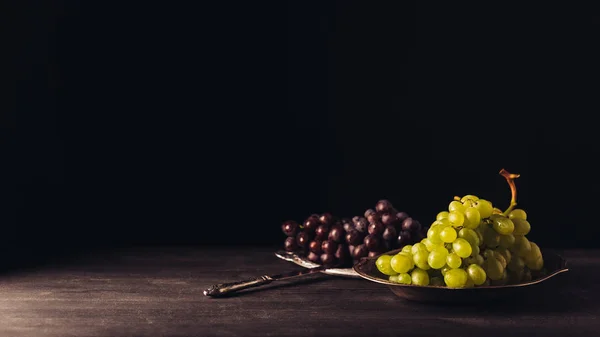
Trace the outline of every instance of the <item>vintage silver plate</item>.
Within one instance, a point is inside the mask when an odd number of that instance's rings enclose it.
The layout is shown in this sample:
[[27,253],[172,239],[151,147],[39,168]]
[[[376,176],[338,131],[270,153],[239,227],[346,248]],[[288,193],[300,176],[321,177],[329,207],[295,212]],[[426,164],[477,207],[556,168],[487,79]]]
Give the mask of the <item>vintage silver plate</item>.
[[[313,262],[312,262],[305,257],[300,256],[296,253],[284,251],[277,251],[275,254],[278,258],[295,264],[301,266],[305,268],[315,268],[322,266]],[[320,272],[322,273],[330,275],[346,277],[353,278],[362,278],[353,268],[328,268]]]

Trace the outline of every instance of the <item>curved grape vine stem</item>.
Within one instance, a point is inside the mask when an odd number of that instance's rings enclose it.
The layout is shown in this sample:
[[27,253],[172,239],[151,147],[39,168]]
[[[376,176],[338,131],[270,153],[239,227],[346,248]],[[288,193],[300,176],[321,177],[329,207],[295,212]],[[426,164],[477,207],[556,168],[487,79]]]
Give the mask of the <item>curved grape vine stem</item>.
[[517,204],[516,200],[517,194],[516,186],[514,181],[515,179],[520,177],[520,174],[512,174],[507,171],[504,168],[500,170],[499,174],[503,176],[507,181],[510,187],[511,191],[511,199],[510,206],[505,210],[503,214],[506,216],[512,211]]

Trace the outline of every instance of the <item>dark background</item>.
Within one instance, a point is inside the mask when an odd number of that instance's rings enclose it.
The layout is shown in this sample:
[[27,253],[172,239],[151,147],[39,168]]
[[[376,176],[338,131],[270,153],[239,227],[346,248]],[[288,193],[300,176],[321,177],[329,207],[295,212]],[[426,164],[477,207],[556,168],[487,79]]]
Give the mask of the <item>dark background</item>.
[[416,6],[404,1],[262,1],[166,3],[128,2],[45,2],[19,1],[2,10],[4,43],[2,68],[0,218],[2,248],[6,257],[79,249],[144,244],[278,244],[284,240],[279,225],[286,219],[302,220],[310,214],[328,211],[348,218],[362,213],[383,197],[428,225],[455,195],[476,194],[504,208],[510,203],[510,189],[498,172],[502,168],[522,175],[517,181],[519,205],[528,211],[533,230],[528,237],[545,247],[595,247],[600,230],[596,222],[598,154],[598,127],[592,119],[599,110],[599,10],[591,7],[567,8],[554,5],[478,7],[453,4]]

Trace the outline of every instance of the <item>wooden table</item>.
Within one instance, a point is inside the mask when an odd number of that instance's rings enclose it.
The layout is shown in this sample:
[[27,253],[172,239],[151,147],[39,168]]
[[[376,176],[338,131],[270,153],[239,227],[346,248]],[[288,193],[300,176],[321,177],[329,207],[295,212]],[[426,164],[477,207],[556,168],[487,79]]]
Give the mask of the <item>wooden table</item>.
[[201,291],[215,283],[234,281],[264,274],[272,274],[302,268],[274,257],[274,248],[143,248],[123,250],[79,258],[66,263],[4,273],[0,277],[0,336],[215,336],[511,336],[597,336],[600,332],[600,290],[600,251],[568,251],[562,252],[569,262],[568,285],[558,295],[550,293],[538,303],[513,305],[492,303],[487,306],[445,306],[407,302],[395,296],[384,286],[360,279],[343,279],[320,274],[308,276],[307,280],[268,285],[266,289],[247,290],[245,294],[221,299],[206,298]]

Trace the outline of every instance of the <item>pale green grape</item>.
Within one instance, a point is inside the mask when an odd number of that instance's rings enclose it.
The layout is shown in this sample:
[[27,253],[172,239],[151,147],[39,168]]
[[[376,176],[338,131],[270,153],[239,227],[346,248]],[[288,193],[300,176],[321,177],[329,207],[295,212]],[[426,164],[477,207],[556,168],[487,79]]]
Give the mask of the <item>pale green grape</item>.
[[441,225],[445,227],[446,226],[451,226],[451,224],[449,220],[447,219],[449,218],[443,218],[445,219],[437,220],[436,219],[436,223],[438,223],[438,225]]
[[503,215],[503,211],[498,208],[494,207],[492,211],[492,215],[493,214]]
[[524,256],[524,259],[527,263],[527,260],[534,260],[542,256],[541,251],[538,245],[534,242],[530,241],[531,250]]
[[426,270],[420,269],[421,268],[416,268],[411,272],[411,276],[412,284],[413,284],[421,286],[425,286],[429,285],[429,276]]
[[494,250],[490,249],[485,249],[483,253],[484,258],[487,259],[494,258],[495,254]]
[[481,216],[479,210],[474,207],[470,207],[465,210],[464,214],[465,216],[464,227],[468,228],[473,229],[477,228],[480,224],[481,220]]
[[389,277],[389,281],[391,282],[398,283],[399,279],[398,275],[392,275],[390,276]]
[[434,227],[430,227],[427,233],[427,237],[431,242],[435,244],[439,244],[442,243],[442,239],[440,237],[441,230],[445,229],[441,226],[436,226]]
[[472,252],[472,248],[468,241],[465,241],[467,240],[461,238],[457,238],[452,244],[453,251],[459,256],[463,258],[466,258],[470,256]]
[[466,266],[470,265],[471,264],[476,264],[481,266],[483,265],[485,261],[482,255],[472,255],[472,256],[464,260],[463,264]]
[[464,288],[473,288],[475,286],[474,282],[468,274],[467,272],[467,281]]
[[460,201],[463,203],[469,200],[473,201],[477,201],[480,199],[477,196],[473,195],[466,195],[462,197]]
[[480,213],[481,218],[488,218],[492,215],[493,208],[492,204],[488,201],[484,199],[479,199],[479,200],[475,202],[475,206],[474,206]]
[[442,277],[436,276],[430,278],[430,285],[433,286],[441,286],[439,287],[445,286],[445,284]]
[[436,249],[429,253],[427,263],[428,261],[429,266],[434,269],[441,269],[445,264],[446,266],[446,259],[448,255],[447,249],[446,251],[444,247],[444,249]]
[[427,270],[431,268],[430,267],[428,263],[428,260],[429,252],[426,252],[420,251],[413,255],[413,261],[415,266],[423,270]]
[[512,220],[515,228],[514,229],[513,234],[516,235],[526,235],[530,232],[531,228],[530,224],[527,220],[516,218]]
[[446,260],[446,264],[450,267],[455,269],[460,267],[462,263],[462,259],[455,253],[450,253],[452,254],[448,254]]
[[507,262],[503,255],[499,253],[495,252],[494,253],[494,258],[496,258],[501,264],[503,269],[505,269],[507,265]]
[[462,238],[469,242],[470,243],[472,247],[480,245],[480,241],[476,231],[472,229],[467,228],[463,228],[458,232],[458,237]]
[[449,213],[448,219],[449,221],[453,227],[460,227],[463,225],[465,218],[463,213],[457,211],[453,211]]
[[495,249],[495,253],[503,255],[508,265],[510,262],[512,258],[512,255],[508,249],[503,247],[498,247],[500,248]]
[[462,288],[466,286],[468,278],[468,275],[466,271],[462,269],[452,269],[447,271],[444,277],[444,281],[447,287],[452,288]]
[[485,271],[488,277],[492,280],[500,280],[503,276],[504,269],[501,264],[499,260],[493,257],[491,258],[487,258],[484,263],[483,268]]
[[392,269],[397,273],[406,273],[411,270],[414,266],[414,264],[413,259],[409,256],[400,254],[396,254],[391,258],[390,263]]
[[446,272],[452,269],[454,269],[447,265],[443,267],[440,270],[440,271],[443,277],[444,275],[445,277]]
[[543,259],[541,251],[536,243],[532,242],[530,242],[531,247],[530,251],[524,256],[525,264],[529,269],[536,271],[541,270],[543,267]]
[[436,244],[432,242],[427,238],[426,238],[421,241],[426,247],[428,252],[430,252],[437,248],[438,247],[442,246],[441,241],[440,244]]
[[511,220],[514,219],[518,219],[527,220],[527,215],[525,211],[521,209],[514,209],[509,213],[509,217]]
[[506,235],[500,235],[499,242],[499,246],[505,248],[511,248],[514,244],[515,239],[513,234],[508,234]]
[[461,202],[457,201],[454,201],[450,202],[448,209],[450,213],[455,212],[463,213],[465,209],[464,205]]
[[511,271],[517,272],[523,270],[525,265],[524,261],[521,257],[517,256],[513,256],[510,261],[507,265],[507,269]]
[[515,254],[521,257],[525,257],[528,254],[531,249],[531,245],[528,239],[524,236],[516,235],[515,238],[515,242],[512,249]]
[[454,242],[457,237],[457,233],[455,229],[453,227],[449,226],[445,227],[440,231],[439,236],[442,242],[449,243]]
[[499,286],[506,285],[508,282],[508,272],[505,270],[504,269],[500,278],[496,280],[491,280],[491,285],[495,286]]
[[513,233],[515,227],[513,221],[508,218],[498,214],[495,214],[490,217],[491,221],[492,219],[493,228],[497,233],[502,234],[504,235]]
[[480,254],[480,250],[479,246],[475,246],[471,245],[472,251],[471,255],[469,256],[475,256]]
[[483,233],[483,242],[487,247],[494,248],[499,246],[500,239],[500,235],[494,230],[488,229]]
[[513,271],[509,269],[508,272],[508,283],[511,284],[517,284],[521,282],[523,278],[524,273],[524,269],[521,269],[517,271]]
[[377,260],[376,261],[376,266],[378,270],[382,273],[386,275],[394,275],[399,274],[392,269],[390,261],[391,261],[392,257],[393,256],[385,254],[380,256],[379,256]]
[[412,282],[411,275],[407,273],[402,273],[398,275],[398,283],[405,284],[411,284]]
[[419,242],[414,244],[411,249],[411,253],[413,256],[417,254],[420,250],[421,251],[428,253],[428,251],[426,247],[423,243]]
[[485,281],[487,277],[487,275],[484,269],[480,266],[476,264],[470,264],[467,269],[467,272],[474,284],[478,286],[483,284]]
[[[475,228],[475,233],[476,233],[479,239],[479,246],[482,242],[483,244],[483,233],[485,232],[487,225],[483,224],[481,224],[476,230]],[[460,235],[459,236],[460,238]]]
[[527,267],[531,270],[536,271],[538,271],[542,269],[544,264],[542,255],[540,256],[534,260],[526,260],[525,263]]
[[481,286],[490,286],[490,283],[491,281],[488,277],[486,280]]
[[445,219],[448,217],[449,213],[448,211],[441,211],[443,212],[439,212],[436,217],[436,220],[440,220]]
[[402,248],[401,252],[404,252],[412,254],[412,248],[413,246],[409,244],[410,245],[406,245]]

